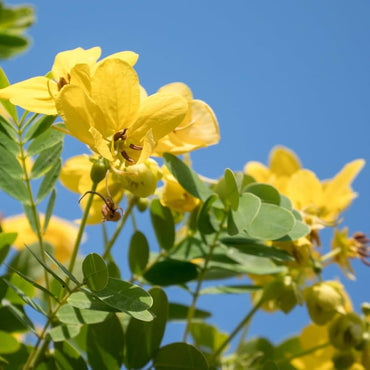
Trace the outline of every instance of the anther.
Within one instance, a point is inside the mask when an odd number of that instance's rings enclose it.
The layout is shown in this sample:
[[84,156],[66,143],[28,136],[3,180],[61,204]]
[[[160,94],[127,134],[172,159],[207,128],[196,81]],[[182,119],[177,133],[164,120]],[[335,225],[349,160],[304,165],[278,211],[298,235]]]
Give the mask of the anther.
[[139,151],[143,149],[143,148],[144,147],[140,146],[134,144],[130,144],[129,146],[130,148],[135,150],[139,150]]
[[127,128],[126,128],[122,131],[120,131],[115,134],[113,138],[115,142],[116,141],[120,139],[123,141],[126,140],[127,136],[125,135],[127,131]]
[[135,163],[135,161],[130,157],[129,156],[126,152],[127,151],[122,151],[121,154],[124,158],[126,160],[131,163]]
[[59,80],[59,82],[57,84],[58,90],[61,90],[64,86],[68,84],[67,80],[63,77],[62,76]]

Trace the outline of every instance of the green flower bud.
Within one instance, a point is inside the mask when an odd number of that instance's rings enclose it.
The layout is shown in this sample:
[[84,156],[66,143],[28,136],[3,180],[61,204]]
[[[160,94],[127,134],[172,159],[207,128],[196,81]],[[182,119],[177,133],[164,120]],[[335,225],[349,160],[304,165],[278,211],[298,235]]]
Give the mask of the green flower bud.
[[115,180],[119,181],[123,185],[124,189],[129,191],[133,194],[139,197],[146,197],[154,193],[157,187],[157,183],[161,177],[160,169],[157,163],[153,159],[149,159],[142,163],[133,165],[126,167],[123,171],[115,172],[114,175]]
[[140,212],[144,212],[147,208],[149,205],[149,200],[146,198],[139,198],[136,204],[137,208]]
[[277,309],[281,310],[285,313],[289,313],[296,305],[298,302],[297,291],[296,286],[294,282],[290,276],[284,276],[273,281],[267,285],[264,291],[265,304],[269,310],[273,310]]
[[363,331],[364,331],[362,319],[354,313],[347,313],[349,314],[342,315],[338,317],[330,324],[329,331],[329,336],[331,344],[335,347],[342,350],[350,348],[358,345],[362,342],[363,338]]
[[305,289],[304,293],[305,299],[309,314],[313,322],[319,325],[324,325],[328,322],[338,313],[344,313],[344,305],[345,303],[344,298],[338,289],[337,289],[329,282],[325,282],[323,283],[318,283],[310,287]]
[[99,183],[100,182],[105,178],[107,171],[109,168],[109,166],[107,162],[104,158],[100,158],[97,160],[95,160],[93,164],[90,172],[90,176],[91,180],[95,183]]

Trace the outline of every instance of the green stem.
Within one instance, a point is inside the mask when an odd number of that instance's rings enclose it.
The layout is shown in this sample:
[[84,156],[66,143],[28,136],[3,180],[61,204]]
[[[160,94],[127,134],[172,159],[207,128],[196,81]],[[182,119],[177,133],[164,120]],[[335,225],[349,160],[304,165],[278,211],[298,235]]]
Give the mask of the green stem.
[[[18,124],[18,130],[20,157],[21,164],[23,171],[24,181],[26,186],[29,198],[30,204],[29,204],[35,224],[38,241],[40,247],[42,262],[46,263],[45,247],[43,241],[43,234],[41,228],[39,217],[33,195],[30,178],[28,174],[26,163],[26,158],[27,158],[24,147],[24,143],[22,137],[22,131],[20,128],[23,122],[27,115],[27,112],[24,112],[21,120]],[[48,273],[44,268],[44,276],[46,288],[48,290],[50,290],[49,277]],[[50,313],[52,307],[52,303],[51,298],[52,297],[48,296],[48,309]]]
[[103,253],[102,258],[105,259],[109,256],[112,248],[121,231],[125,224],[133,208],[137,201],[137,197],[134,197],[129,200],[127,208],[115,232],[110,240],[105,246],[104,252]]
[[340,254],[341,250],[340,248],[336,248],[332,250],[321,257],[320,261],[323,262],[324,262],[331,258],[336,256],[336,255]]
[[226,219],[227,212],[225,212],[218,231],[217,232],[210,247],[210,249],[205,259],[203,267],[199,275],[195,291],[193,295],[193,299],[188,311],[187,318],[187,322],[184,333],[183,337],[183,341],[186,342],[190,329],[192,320],[194,316],[196,308],[196,304],[198,299],[201,288],[207,269],[208,265],[213,254],[214,249],[217,245],[218,239],[223,228],[224,223]]
[[255,304],[251,310],[243,319],[228,337],[213,354],[211,359],[211,363],[216,360],[216,359],[219,355],[233,339],[243,327],[245,327],[251,320],[255,313],[256,313],[263,303],[264,299],[263,295],[259,301]]
[[[36,343],[33,347],[31,352],[22,370],[26,370],[34,368],[37,362],[40,357],[44,352],[48,346],[49,340],[46,338],[47,330],[49,326],[61,307],[67,302],[67,300],[72,293],[78,290],[79,287],[76,287],[75,289],[65,295],[61,301],[57,305],[55,308],[50,314],[40,334]],[[43,342],[42,346],[40,347],[41,342]]]
[[[94,195],[93,193],[89,193],[88,199],[80,225],[72,253],[68,269],[72,274],[76,260],[76,259],[85,228],[89,214],[89,213],[92,203]],[[98,183],[94,182],[91,191],[94,192],[96,191]],[[66,282],[66,286],[68,284],[69,280]]]

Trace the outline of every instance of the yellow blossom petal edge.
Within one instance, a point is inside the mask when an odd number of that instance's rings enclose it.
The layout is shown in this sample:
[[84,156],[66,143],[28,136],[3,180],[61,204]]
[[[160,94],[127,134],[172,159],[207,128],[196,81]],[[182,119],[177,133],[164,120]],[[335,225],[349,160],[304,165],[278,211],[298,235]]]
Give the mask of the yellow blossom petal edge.
[[165,93],[167,93],[179,95],[190,101],[194,98],[192,92],[189,87],[185,84],[181,82],[174,82],[163,86],[158,90],[158,92]]
[[4,99],[8,100],[13,104],[19,106],[28,111],[50,115],[56,115],[57,111],[55,107],[55,102],[53,96],[55,96],[58,92],[57,84],[52,80],[45,77],[39,76],[17,83],[11,85],[3,89],[0,89],[0,99]]
[[301,168],[301,164],[299,159],[293,151],[285,147],[281,146],[276,146],[278,147],[273,148],[272,153],[271,151],[269,162],[271,171],[275,174],[279,176],[289,176],[296,172],[297,170]]
[[77,64],[86,64],[93,65],[97,61],[101,54],[101,50],[100,47],[95,47],[85,50],[79,47],[75,49],[61,52],[56,55],[52,69],[52,73],[55,80],[57,81],[61,78],[67,78],[68,75],[73,67]]

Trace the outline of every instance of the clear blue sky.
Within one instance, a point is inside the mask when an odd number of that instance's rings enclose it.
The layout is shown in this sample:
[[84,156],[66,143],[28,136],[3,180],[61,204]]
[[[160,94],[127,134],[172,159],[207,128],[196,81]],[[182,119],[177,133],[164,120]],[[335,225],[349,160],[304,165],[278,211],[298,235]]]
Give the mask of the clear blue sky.
[[[34,1],[38,21],[29,31],[34,43],[27,53],[2,64],[12,83],[50,71],[55,56],[58,52],[80,46],[86,48],[100,45],[104,56],[123,50],[133,50],[141,55],[136,67],[143,86],[151,94],[164,84],[175,81],[183,81],[192,88],[194,96],[209,103],[218,117],[222,139],[219,145],[199,151],[192,156],[195,169],[206,176],[219,177],[226,167],[240,171],[248,160],[266,161],[270,150],[275,144],[284,144],[298,153],[305,167],[314,170],[321,179],[332,177],[346,163],[357,158],[369,159],[370,85],[370,2],[341,0],[311,1],[283,0],[257,1],[235,0],[227,2],[218,0],[196,1],[151,0],[131,1],[122,0],[108,1],[87,0]],[[277,340],[299,330],[307,320],[305,309],[299,308],[290,316],[260,314],[250,331]],[[352,233],[359,230],[370,233],[369,222],[370,198],[369,192],[370,170],[368,164],[353,185],[360,196],[345,215],[345,223]],[[218,323],[223,330],[230,331],[249,307],[248,297],[226,297],[220,299],[206,298],[199,301],[202,308],[215,309],[216,315],[209,321]],[[354,262],[358,278],[357,283],[345,282],[358,311],[362,301],[370,300],[367,282],[369,271],[359,262]],[[69,194],[60,187],[57,214],[67,218],[78,218],[77,196]],[[68,138],[63,159],[87,151],[74,139]],[[1,211],[7,215],[21,211],[18,205],[1,194]],[[126,255],[128,239],[122,239],[116,247],[116,256]],[[100,250],[91,237],[83,251]],[[332,268],[329,275],[346,280],[337,268]],[[174,340],[177,328],[170,330],[165,341]]]

